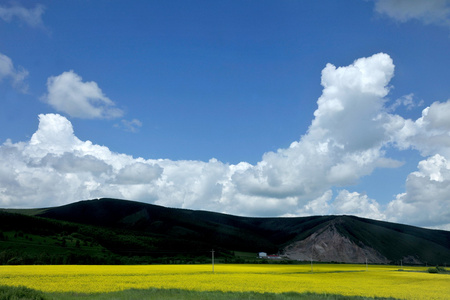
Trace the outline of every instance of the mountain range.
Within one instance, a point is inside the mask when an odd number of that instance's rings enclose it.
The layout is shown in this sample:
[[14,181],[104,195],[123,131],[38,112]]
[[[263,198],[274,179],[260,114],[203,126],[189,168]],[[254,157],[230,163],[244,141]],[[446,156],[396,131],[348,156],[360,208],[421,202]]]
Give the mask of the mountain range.
[[[417,264],[444,265],[450,262],[450,231],[435,230],[351,216],[320,216],[277,218],[265,218],[243,217],[205,211],[172,208],[132,201],[104,198],[93,200],[87,200],[57,207],[33,209],[2,209],[0,213],[0,263],[23,262],[35,259],[40,252],[42,263],[53,259],[55,263],[115,263],[132,263],[149,261],[162,262],[180,262],[185,257],[206,259],[213,248],[224,261],[235,261],[238,254],[247,253],[247,257],[255,258],[258,252],[276,254],[285,261],[311,261],[348,263]],[[20,256],[21,251],[31,253]]]

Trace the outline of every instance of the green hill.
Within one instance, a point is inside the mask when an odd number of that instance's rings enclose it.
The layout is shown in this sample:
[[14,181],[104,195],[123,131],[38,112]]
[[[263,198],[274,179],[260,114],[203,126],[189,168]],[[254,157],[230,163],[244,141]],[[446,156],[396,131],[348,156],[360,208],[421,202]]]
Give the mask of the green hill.
[[309,260],[310,256],[319,261],[361,262],[364,258],[374,262],[398,263],[401,259],[406,263],[427,263],[431,265],[450,263],[450,231],[434,230],[349,216],[319,216],[288,218],[258,218],[240,217],[212,212],[170,208],[137,202],[112,199],[82,201],[58,207],[30,210],[3,210],[0,214],[0,263],[23,263],[28,262],[41,263],[137,263],[204,262],[208,260],[211,249],[215,249],[218,258],[230,262],[243,260],[234,256],[235,251],[252,253],[253,258],[257,252],[278,253],[292,259]]

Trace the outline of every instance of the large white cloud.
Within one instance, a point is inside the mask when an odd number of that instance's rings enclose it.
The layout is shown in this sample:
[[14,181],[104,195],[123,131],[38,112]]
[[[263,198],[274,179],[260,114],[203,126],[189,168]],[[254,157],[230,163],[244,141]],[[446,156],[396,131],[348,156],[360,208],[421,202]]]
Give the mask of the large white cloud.
[[422,111],[422,116],[416,120],[404,119],[397,115],[390,115],[391,121],[386,127],[390,133],[394,145],[400,149],[406,149],[410,148],[418,150],[426,158],[418,163],[418,171],[412,173],[407,177],[405,193],[399,194],[388,206],[386,214],[393,221],[416,224],[423,226],[431,226],[450,229],[450,184],[450,125],[448,117],[450,113],[450,99],[445,102],[435,102]]
[[4,80],[10,80],[13,87],[14,87],[22,92],[27,92],[28,87],[24,80],[28,75],[28,71],[21,67],[16,68],[13,63],[11,59],[7,56],[1,53],[0,54],[0,84]]
[[388,207],[387,212],[395,222],[411,223],[423,226],[432,226],[450,229],[450,161],[438,154],[429,158],[420,162],[418,166],[418,171],[411,173],[408,177],[406,183],[406,192],[398,195],[395,200],[390,203]]
[[[362,58],[345,67],[338,67],[328,64],[322,72],[323,93],[317,101],[318,107],[308,131],[288,148],[264,154],[261,161],[254,165],[244,162],[232,166],[212,158],[209,162],[135,158],[125,154],[114,153],[107,148],[77,138],[69,120],[58,114],[40,115],[39,127],[29,141],[16,143],[6,141],[0,148],[0,207],[30,207],[56,205],[94,197],[115,197],[154,203],[167,206],[209,210],[249,216],[288,216],[312,214],[351,214],[384,220],[393,220],[418,225],[443,227],[450,223],[447,195],[450,177],[449,157],[447,141],[449,124],[445,116],[450,104],[437,102],[424,109],[422,117],[414,121],[397,116],[387,107],[385,98],[390,88],[389,83],[394,73],[394,64],[388,55],[382,53],[366,58]],[[427,158],[418,164],[418,171],[408,175],[405,193],[399,195],[385,207],[367,195],[349,191],[349,186],[357,183],[360,178],[368,175],[376,168],[399,167],[401,163],[386,156],[386,151],[390,146],[399,149],[417,148]],[[85,86],[75,74],[68,72],[69,81]],[[101,93],[95,84],[89,85],[85,88]],[[334,196],[333,189],[337,187],[346,187]]]
[[402,149],[411,148],[418,149],[423,156],[428,156],[436,154],[441,154],[450,158],[450,121],[448,117],[450,114],[450,99],[445,102],[435,102],[430,106],[424,109],[421,117],[414,121],[409,119],[407,120],[395,115],[390,116],[391,121],[386,127],[397,146]]
[[276,153],[270,152],[265,154],[262,160],[256,166],[234,174],[233,179],[239,192],[244,194],[266,196],[280,199],[279,205],[285,205],[283,201],[289,197],[296,197],[300,208],[312,199],[319,197],[332,186],[344,186],[357,183],[359,178],[369,174],[377,167],[397,167],[400,163],[384,157],[382,147],[389,139],[384,124],[390,121],[383,109],[384,97],[388,92],[387,85],[393,74],[394,66],[390,57],[385,54],[378,54],[371,57],[357,60],[350,66],[337,68],[329,63],[322,72],[322,83],[324,90],[318,101],[318,108],[314,113],[315,117],[307,133],[297,142],[292,143],[288,149],[280,149]]
[[48,93],[41,98],[58,111],[65,113],[73,117],[90,119],[99,118],[117,118],[123,116],[123,111],[115,107],[114,102],[104,95],[102,91],[99,87],[96,82],[83,82],[81,77],[71,70],[62,74],[48,78],[47,83]]

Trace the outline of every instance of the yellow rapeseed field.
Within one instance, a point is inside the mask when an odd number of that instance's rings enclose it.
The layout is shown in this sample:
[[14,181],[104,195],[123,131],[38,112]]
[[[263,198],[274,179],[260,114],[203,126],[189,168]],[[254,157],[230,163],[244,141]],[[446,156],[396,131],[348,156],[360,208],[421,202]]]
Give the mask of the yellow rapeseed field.
[[367,270],[365,265],[341,265],[321,264],[315,265],[312,273],[310,265],[233,265],[221,264],[215,266],[214,274],[210,265],[157,265],[135,266],[78,266],[74,265],[44,266],[0,266],[0,285],[17,286],[23,286],[47,292],[67,292],[98,293],[116,291],[134,288],[140,289],[153,288],[171,289],[169,288],[203,291],[232,291],[243,292],[247,291],[276,293],[289,292],[309,292],[367,296],[390,297],[405,299],[450,299],[450,275],[432,274],[421,272],[426,268],[414,267],[407,267],[402,271],[398,271],[399,267],[393,266],[369,266]]

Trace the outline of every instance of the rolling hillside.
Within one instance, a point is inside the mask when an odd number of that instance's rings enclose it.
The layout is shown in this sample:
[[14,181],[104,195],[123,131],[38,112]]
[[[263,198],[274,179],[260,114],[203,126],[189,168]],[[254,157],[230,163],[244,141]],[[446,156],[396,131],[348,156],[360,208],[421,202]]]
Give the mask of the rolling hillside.
[[[122,262],[126,261],[125,257],[158,259],[164,257],[166,262],[174,261],[174,257],[207,257],[213,247],[226,260],[233,260],[233,251],[277,253],[288,259],[299,260],[310,260],[311,256],[316,261],[352,262],[387,263],[424,264],[437,265],[450,264],[450,232],[446,231],[425,229],[416,227],[361,218],[352,216],[320,216],[289,218],[257,218],[241,217],[211,212],[169,208],[137,202],[113,199],[99,199],[82,201],[58,207],[32,210],[4,210],[0,228],[7,235],[11,236],[13,232],[29,232],[31,228],[22,224],[31,223],[36,236],[43,237],[46,233],[59,231],[58,235],[78,237],[78,253],[83,253],[80,243],[85,246],[88,239],[98,247],[98,257],[114,257]],[[65,239],[76,245],[77,238]],[[10,221],[19,218],[29,218],[19,221]],[[10,223],[4,221],[7,214]]]

